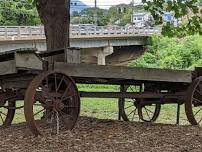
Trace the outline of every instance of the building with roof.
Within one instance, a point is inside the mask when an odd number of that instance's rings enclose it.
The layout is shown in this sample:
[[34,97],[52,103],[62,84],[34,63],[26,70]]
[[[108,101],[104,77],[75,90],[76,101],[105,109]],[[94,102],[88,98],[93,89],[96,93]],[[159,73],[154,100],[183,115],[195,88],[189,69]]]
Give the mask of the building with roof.
[[151,14],[147,12],[134,12],[132,15],[131,20],[132,24],[136,27],[150,27],[154,26],[154,20]]
[[83,10],[91,7],[87,5],[80,0],[71,0],[70,5],[70,13],[72,14],[74,12],[79,13]]

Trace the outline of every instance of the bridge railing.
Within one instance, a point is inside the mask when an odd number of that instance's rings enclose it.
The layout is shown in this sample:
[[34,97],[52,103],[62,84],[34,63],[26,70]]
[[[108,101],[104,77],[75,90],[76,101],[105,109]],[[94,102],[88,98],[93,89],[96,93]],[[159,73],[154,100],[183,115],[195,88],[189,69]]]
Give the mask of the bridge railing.
[[44,27],[42,26],[7,26],[3,27],[5,26],[0,26],[0,38],[6,38],[4,39],[10,38],[14,38],[18,37],[16,38],[32,37],[43,37],[45,36],[44,31]]
[[[90,35],[98,36],[111,35],[109,36],[116,35],[144,35],[149,36],[153,34],[160,34],[161,30],[159,28],[153,27],[146,27],[140,28],[134,27],[132,26],[128,28],[115,26],[92,26],[88,27],[76,26],[71,26],[70,29],[70,37],[85,36],[92,36]],[[43,26],[0,26],[0,38],[8,39],[23,38],[30,38],[34,37],[39,38],[43,38],[45,37],[44,28]]]

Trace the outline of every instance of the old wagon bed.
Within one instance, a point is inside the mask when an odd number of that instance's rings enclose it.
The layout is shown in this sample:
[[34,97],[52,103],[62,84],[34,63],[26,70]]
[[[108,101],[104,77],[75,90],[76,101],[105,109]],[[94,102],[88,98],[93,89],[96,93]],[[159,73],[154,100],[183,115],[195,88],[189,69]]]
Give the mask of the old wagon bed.
[[[197,68],[193,71],[160,69],[139,68],[111,66],[104,66],[84,64],[79,64],[79,62],[70,62],[73,61],[78,61],[77,50],[74,57],[74,51],[69,48],[65,51],[64,49],[44,52],[39,52],[33,49],[20,49],[7,52],[0,54],[0,117],[2,112],[7,111],[1,119],[4,126],[9,126],[14,118],[15,110],[20,108],[24,108],[25,118],[28,126],[34,135],[39,135],[43,133],[40,126],[43,125],[45,119],[45,126],[54,129],[58,133],[61,128],[73,129],[79,116],[80,106],[80,98],[86,97],[89,98],[118,98],[118,120],[133,121],[136,114],[138,119],[145,122],[154,122],[158,118],[162,104],[178,104],[177,117],[177,123],[179,125],[180,105],[184,104],[187,117],[189,121],[192,125],[198,125],[202,124],[202,120],[201,116],[202,112],[202,68]],[[94,92],[82,92],[78,90],[77,83],[102,84],[110,84],[119,86],[118,90],[110,92],[106,90]],[[24,106],[20,107],[16,107],[16,101],[24,101]],[[60,121],[63,121],[64,125],[61,125]]]
[[89,65],[85,64],[69,64],[61,62],[56,62],[54,66],[54,70],[61,70],[65,72],[67,74],[73,77],[87,78],[91,79],[89,78],[108,79],[128,80],[147,81],[170,82],[183,83],[191,83],[192,81],[192,71],[178,70],[159,69],[143,68],[126,67],[112,66]]
[[[192,83],[192,71],[178,70],[157,69],[137,68],[126,67],[112,66],[104,66],[84,64],[71,64],[64,62],[55,62],[53,70],[61,70],[70,76],[75,78],[78,80],[89,78],[88,80],[96,79],[96,80],[100,79],[102,81],[112,79],[115,81],[122,80],[150,81],[166,82],[185,83]],[[20,49],[2,53],[0,53],[0,75],[15,74],[19,72],[17,71],[24,70],[43,70],[48,68],[43,59],[43,57],[46,57],[50,55],[55,55],[55,51],[48,54],[45,52],[37,52],[37,50],[27,48],[29,49]],[[58,54],[65,53],[60,50],[56,51]]]

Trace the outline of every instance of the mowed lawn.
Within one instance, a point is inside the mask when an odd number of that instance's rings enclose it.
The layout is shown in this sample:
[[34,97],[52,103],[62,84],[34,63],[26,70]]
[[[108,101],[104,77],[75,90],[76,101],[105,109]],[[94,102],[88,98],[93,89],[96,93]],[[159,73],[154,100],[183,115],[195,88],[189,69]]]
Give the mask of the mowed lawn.
[[[101,119],[113,119],[117,120],[118,118],[118,99],[112,99],[92,98],[81,98],[81,111],[80,115],[82,116],[95,117]],[[160,115],[156,122],[156,123],[175,124],[176,120],[177,104],[171,104],[167,105],[162,105]],[[78,85],[79,91],[111,91],[119,91],[119,86],[99,85]],[[13,122],[14,123],[24,122],[25,121],[24,116],[24,109],[16,110],[16,114],[14,119]],[[189,125],[185,114],[184,105],[181,105],[180,118],[180,125]],[[23,101],[17,103],[18,107],[19,106],[23,104]]]

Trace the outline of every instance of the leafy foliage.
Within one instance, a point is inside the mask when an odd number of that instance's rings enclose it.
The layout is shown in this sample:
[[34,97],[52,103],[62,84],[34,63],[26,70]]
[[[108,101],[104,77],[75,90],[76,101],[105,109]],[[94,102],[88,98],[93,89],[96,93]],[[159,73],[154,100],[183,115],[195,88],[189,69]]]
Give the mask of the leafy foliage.
[[131,63],[131,66],[142,67],[155,68],[159,68],[180,69],[190,69],[195,67],[196,66],[202,66],[202,37],[198,35],[193,35],[195,36],[188,36],[184,38],[178,39],[180,38],[176,38],[160,37],[154,36],[151,41],[151,45],[149,46],[148,47],[148,51],[140,58],[136,60]]
[[33,5],[31,4],[26,0],[0,0],[0,25],[6,25],[6,26],[10,25],[14,26],[25,25],[33,25],[40,24],[40,20],[37,14],[37,12]]
[[84,9],[81,13],[77,14],[79,13],[74,13],[72,14],[71,23],[76,24],[87,24],[91,23],[91,24],[95,23],[95,18],[97,18],[97,25],[102,26],[107,25],[109,21],[109,19],[107,14],[107,10],[96,8],[87,8],[89,9]]
[[145,9],[149,11],[153,16],[156,22],[156,24],[162,24],[162,13],[163,15],[165,11],[167,12],[171,12],[173,13],[175,18],[183,20],[183,22],[181,26],[176,27],[168,23],[166,23],[163,27],[162,34],[164,35],[171,36],[175,35],[180,36],[184,36],[189,35],[198,34],[202,35],[202,18],[201,11],[199,11],[198,2],[198,0],[155,0],[151,1],[143,0],[143,1],[145,4]]
[[[144,10],[143,6],[135,6],[120,4],[122,5],[113,6],[108,10],[97,8],[88,8],[84,10],[80,13],[73,12],[71,19],[71,23],[76,24],[87,24],[91,23],[91,24],[95,23],[95,16],[97,19],[97,24],[101,26],[111,24],[117,24],[123,26],[131,23],[131,16],[134,10],[137,11],[144,11]],[[126,10],[124,11],[123,12],[123,7]],[[122,9],[120,12],[119,9],[122,8]]]

